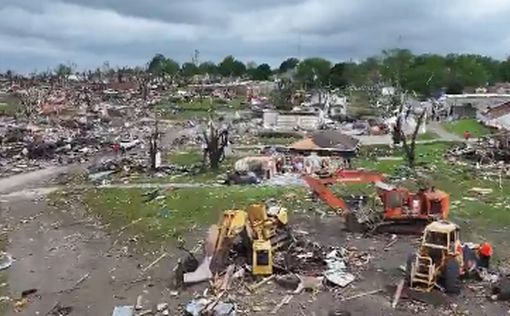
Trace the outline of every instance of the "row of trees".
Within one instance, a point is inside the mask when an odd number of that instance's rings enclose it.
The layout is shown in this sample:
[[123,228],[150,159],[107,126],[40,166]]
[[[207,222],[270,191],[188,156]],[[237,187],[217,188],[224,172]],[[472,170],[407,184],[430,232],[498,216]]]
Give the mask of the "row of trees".
[[488,85],[498,82],[510,82],[510,58],[504,61],[485,56],[472,54],[450,54],[446,55],[428,54],[415,55],[408,49],[393,49],[384,51],[378,55],[359,62],[342,62],[334,64],[328,60],[317,57],[300,60],[296,58],[289,58],[283,61],[277,69],[273,69],[267,64],[256,65],[252,62],[245,64],[232,56],[227,56],[218,64],[211,62],[196,63],[188,62],[181,64],[160,54],[153,57],[149,64],[149,71],[157,75],[178,76],[188,77],[200,74],[206,74],[230,77],[244,77],[256,80],[267,80],[276,74],[290,74],[292,78],[309,88],[320,86],[328,86],[342,88],[349,86],[364,86],[382,82],[387,83],[399,82],[403,89],[415,92],[426,97],[431,96],[441,90],[450,93],[459,93],[467,87],[479,87]]
[[271,67],[267,64],[257,65],[253,63],[244,64],[243,62],[236,59],[232,56],[227,56],[218,64],[209,61],[198,64],[193,62],[186,62],[181,65],[173,59],[168,58],[161,54],[156,54],[151,60],[148,65],[148,71],[155,75],[162,76],[166,75],[172,77],[179,75],[183,77],[188,78],[196,75],[207,74],[215,76],[232,77],[247,77],[253,80],[268,80],[273,73]]

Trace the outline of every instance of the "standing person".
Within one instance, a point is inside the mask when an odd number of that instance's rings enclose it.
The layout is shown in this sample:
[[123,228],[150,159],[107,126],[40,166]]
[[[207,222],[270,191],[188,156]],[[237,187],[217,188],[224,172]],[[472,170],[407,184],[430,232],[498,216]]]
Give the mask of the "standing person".
[[472,134],[468,131],[465,131],[464,134],[464,138],[466,141],[470,139],[471,135]]

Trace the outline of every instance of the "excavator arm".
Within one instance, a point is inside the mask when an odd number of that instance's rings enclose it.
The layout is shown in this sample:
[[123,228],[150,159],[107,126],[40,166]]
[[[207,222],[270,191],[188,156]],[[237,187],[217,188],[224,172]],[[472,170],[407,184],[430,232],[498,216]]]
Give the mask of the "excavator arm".
[[327,177],[317,178],[308,175],[304,175],[303,178],[310,188],[318,197],[342,216],[345,216],[348,211],[347,204],[342,198],[335,195],[327,186],[328,185],[339,183],[355,183],[366,184],[370,183],[381,182],[384,180],[384,176],[377,172],[362,170],[358,170],[338,169],[331,175]]
[[322,181],[311,176],[305,175],[303,178],[313,192],[323,201],[337,212],[343,217],[347,211],[347,206],[345,202],[342,198],[336,196]]

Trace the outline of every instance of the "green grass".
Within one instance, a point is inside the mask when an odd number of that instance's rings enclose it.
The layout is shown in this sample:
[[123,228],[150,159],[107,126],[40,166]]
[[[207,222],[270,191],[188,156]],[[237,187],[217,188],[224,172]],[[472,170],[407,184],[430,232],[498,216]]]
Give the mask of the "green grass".
[[491,130],[480,123],[474,119],[465,119],[446,123],[442,124],[446,130],[463,138],[465,130],[471,132],[471,136],[476,138],[490,134]]
[[439,137],[440,136],[433,132],[425,132],[427,133],[420,134],[417,136],[417,140],[429,140],[438,139]]
[[21,107],[17,104],[10,102],[9,103],[0,101],[0,115],[10,116],[14,116],[19,112],[20,108]]
[[142,195],[145,191],[140,189],[105,189],[91,190],[85,194],[85,202],[89,211],[110,225],[110,229],[116,231],[141,217],[142,220],[134,224],[127,229],[133,234],[141,235],[140,237],[146,241],[155,241],[172,239],[197,227],[203,227],[217,222],[222,210],[242,208],[252,203],[259,203],[271,198],[276,198],[283,202],[284,206],[291,208],[303,207],[302,203],[294,197],[304,194],[304,188],[281,188],[248,186],[244,187],[236,186],[225,187],[191,188],[170,190],[162,192],[165,196],[164,201],[166,207],[162,207],[160,203],[155,201],[146,204]]
[[[353,160],[354,167],[362,167],[387,173],[391,183],[403,185],[414,191],[423,183],[433,186],[450,194],[451,205],[450,210],[450,219],[461,225],[464,241],[478,242],[485,239],[494,243],[497,257],[502,258],[510,249],[505,233],[510,224],[510,180],[503,178],[500,188],[497,176],[488,176],[487,172],[478,171],[469,165],[450,164],[443,156],[454,143],[438,142],[431,144],[417,144],[417,175],[409,177],[410,173],[403,173],[402,165],[406,162],[395,160],[380,160],[376,158],[386,156],[397,157],[401,156],[401,149],[393,149],[383,146],[372,146],[361,150],[360,157]],[[166,191],[164,200],[168,211],[168,217],[162,216],[161,207],[155,202],[144,204],[142,194],[144,190],[134,189],[125,190],[113,189],[103,189],[87,192],[85,200],[91,213],[98,215],[115,230],[139,218],[143,218],[140,222],[129,228],[132,234],[141,234],[145,240],[171,239],[196,227],[202,227],[216,222],[221,212],[226,209],[242,207],[250,203],[263,201],[269,198],[279,198],[291,209],[311,206],[307,200],[307,189],[293,187],[223,186],[218,187],[179,189],[174,191]],[[335,191],[344,194],[373,194],[373,188],[364,185],[334,186]],[[489,188],[494,192],[483,195],[469,191],[474,187]],[[181,156],[170,159],[190,160]],[[202,177],[212,177],[216,175],[205,173]],[[197,181],[197,176],[189,176]]]
[[203,156],[201,152],[197,150],[192,150],[194,151],[182,152],[174,152],[168,155],[168,162],[174,164],[178,165],[187,166],[199,163],[203,162],[202,161]]
[[[240,110],[246,108],[246,105],[243,98],[234,98],[233,100],[225,102],[218,99],[213,99],[212,102],[209,98],[205,98],[202,100],[193,100],[190,102],[180,102],[174,103],[167,101],[163,101],[155,107],[157,108],[162,118],[174,120],[183,120],[207,118],[207,117],[214,116],[216,111],[231,111]],[[177,107],[183,110],[172,114],[172,107]]]

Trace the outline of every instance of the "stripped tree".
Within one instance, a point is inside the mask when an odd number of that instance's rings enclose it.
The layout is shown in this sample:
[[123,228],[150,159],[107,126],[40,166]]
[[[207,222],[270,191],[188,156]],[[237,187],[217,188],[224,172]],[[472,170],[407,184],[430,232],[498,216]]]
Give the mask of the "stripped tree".
[[[426,109],[419,109],[419,113],[409,105],[406,104],[406,93],[401,91],[400,89],[395,89],[395,93],[390,97],[389,108],[385,108],[393,113],[394,113],[396,118],[395,123],[391,131],[393,142],[396,145],[402,144],[402,146],[407,164],[412,169],[414,169],[416,161],[416,140],[420,129],[426,117]],[[411,114],[415,114],[415,123],[414,128],[410,134],[407,134],[404,126],[409,120]]]
[[207,129],[203,131],[204,144],[203,151],[203,166],[205,167],[208,161],[210,169],[217,170],[225,158],[225,150],[229,143],[228,138],[228,128],[218,128],[214,122],[211,119],[208,124]]

